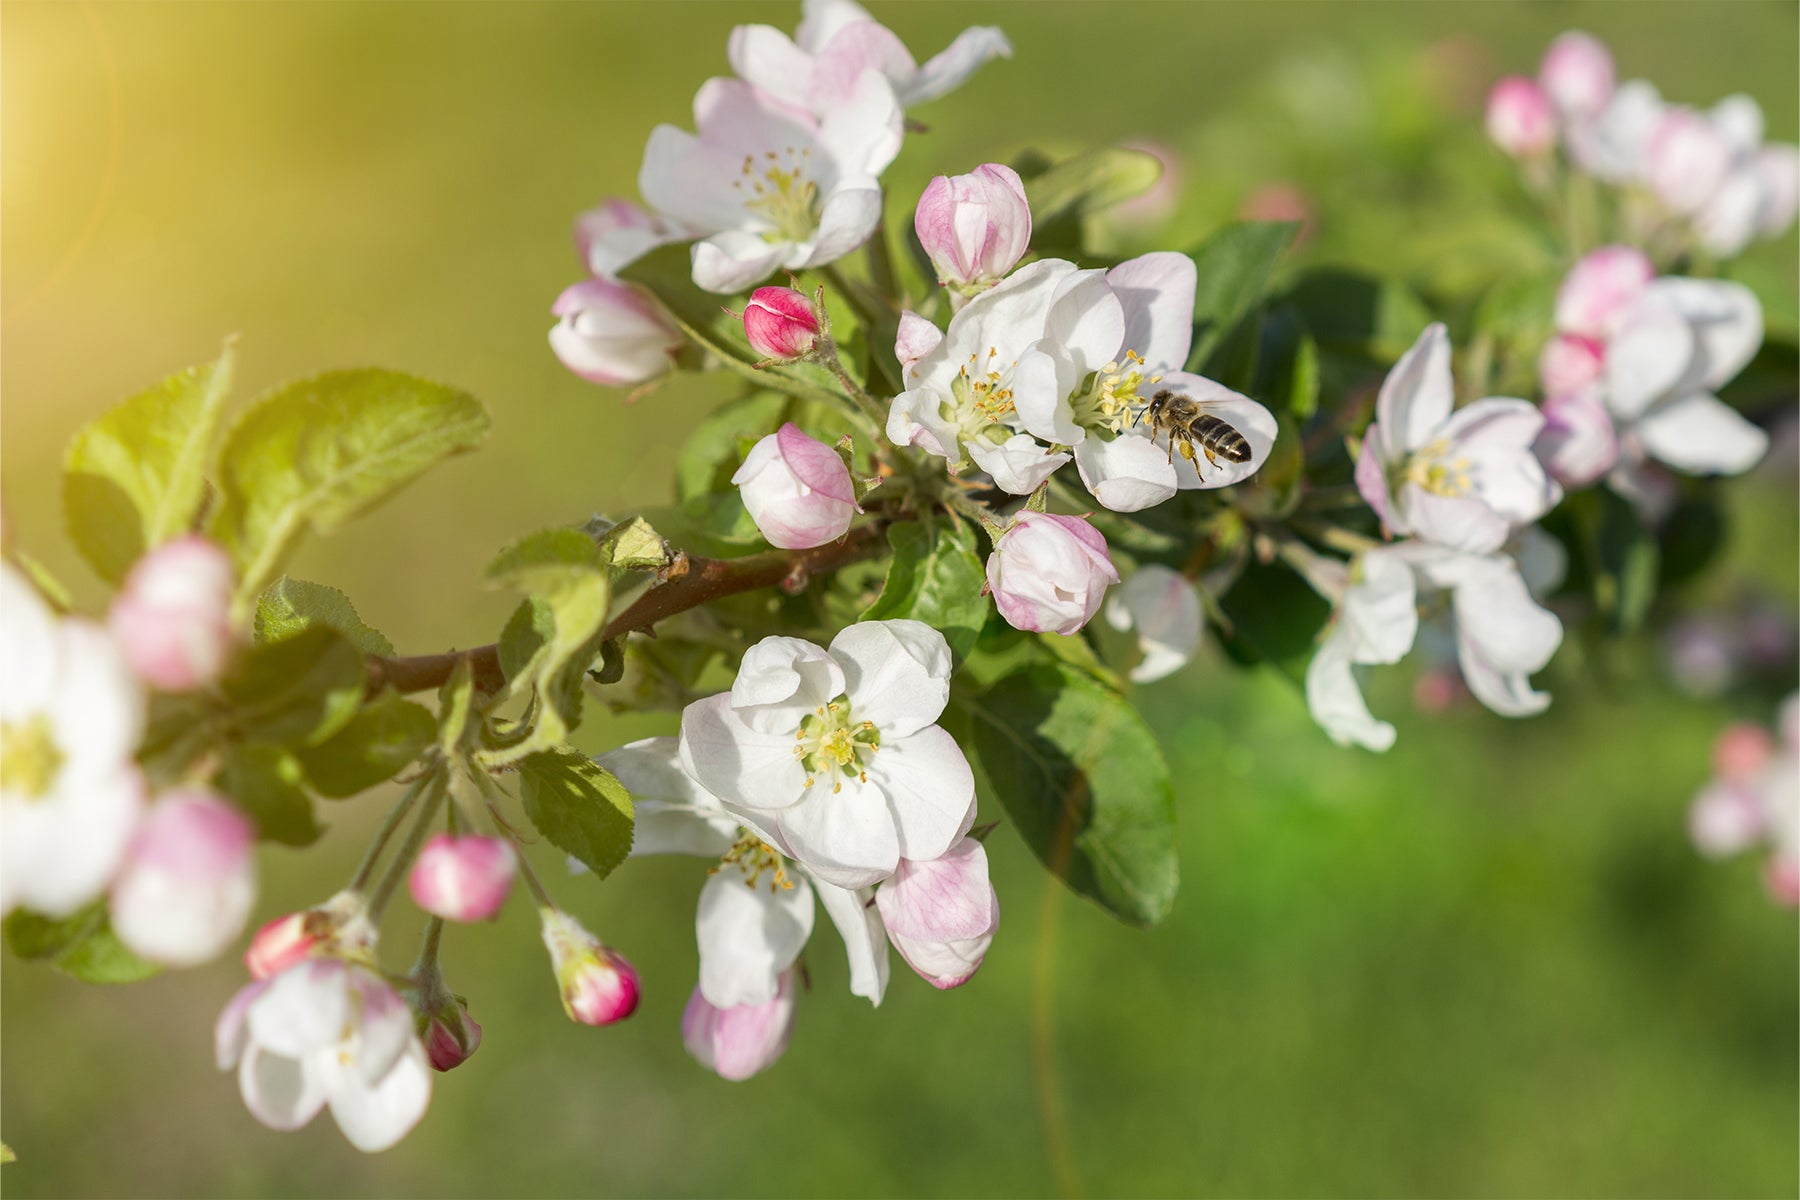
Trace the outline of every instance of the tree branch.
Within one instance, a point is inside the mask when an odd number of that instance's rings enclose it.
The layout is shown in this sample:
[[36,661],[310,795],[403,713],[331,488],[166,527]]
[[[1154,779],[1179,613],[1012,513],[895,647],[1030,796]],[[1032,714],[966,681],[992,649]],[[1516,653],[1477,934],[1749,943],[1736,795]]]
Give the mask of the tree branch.
[[[651,628],[660,620],[725,596],[776,585],[791,593],[801,591],[812,578],[878,555],[884,547],[885,522],[876,521],[854,528],[841,540],[808,550],[768,552],[734,559],[678,558],[687,567],[645,594],[606,626],[608,639]],[[475,686],[486,693],[498,692],[505,683],[495,643],[461,651],[409,657],[371,657],[368,661],[368,685],[371,692],[390,686],[403,694],[441,687],[463,657],[471,661]]]

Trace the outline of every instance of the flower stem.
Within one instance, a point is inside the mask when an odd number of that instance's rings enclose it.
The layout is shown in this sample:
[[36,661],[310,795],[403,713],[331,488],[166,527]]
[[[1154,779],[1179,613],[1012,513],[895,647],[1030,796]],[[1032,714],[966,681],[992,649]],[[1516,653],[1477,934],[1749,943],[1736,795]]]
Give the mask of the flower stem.
[[411,783],[384,820],[358,866],[347,890],[360,893],[367,885],[383,849],[423,789],[431,772],[426,772]]
[[510,829],[505,831],[513,845],[519,873],[526,883],[528,889],[540,908],[556,909],[557,907],[529,862],[524,850]]
[[369,921],[377,925],[400,881],[406,874],[428,835],[439,805],[447,796],[447,780],[443,764],[435,764],[423,781],[425,785],[424,799],[402,846],[371,893],[368,909]]

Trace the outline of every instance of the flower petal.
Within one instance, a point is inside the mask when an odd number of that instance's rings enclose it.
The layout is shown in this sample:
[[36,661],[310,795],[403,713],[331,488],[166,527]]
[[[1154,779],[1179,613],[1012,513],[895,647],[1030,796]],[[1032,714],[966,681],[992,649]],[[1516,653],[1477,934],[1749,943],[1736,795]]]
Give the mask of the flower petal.
[[898,835],[899,855],[922,861],[943,855],[972,826],[976,805],[973,776],[966,757],[951,735],[939,726],[928,726],[908,737],[884,742],[867,767],[868,779],[885,793]]
[[1339,745],[1355,744],[1377,752],[1391,748],[1396,736],[1392,725],[1374,718],[1368,709],[1358,685],[1345,639],[1335,635],[1326,639],[1314,654],[1305,675],[1305,693],[1312,718]]
[[979,468],[991,476],[1000,489],[1014,495],[1029,495],[1072,457],[1066,452],[1053,453],[1030,434],[1019,433],[998,445],[981,438],[971,440],[964,444],[968,455]]
[[684,854],[716,859],[725,853],[736,840],[738,820],[725,812],[718,798],[699,785],[680,765],[678,740],[672,736],[641,739],[599,756],[596,761],[618,778],[632,795],[635,810],[631,853],[633,857],[651,854]]
[[1617,416],[1627,419],[1634,418],[1688,377],[1698,352],[1693,328],[1667,299],[1651,291],[1632,306],[1620,330],[1607,345],[1605,367],[1608,406]]
[[826,195],[821,207],[817,234],[810,250],[800,262],[788,264],[795,268],[819,266],[836,260],[863,245],[875,231],[881,219],[882,192],[878,183],[872,177],[859,177],[843,182]]
[[777,809],[796,803],[805,793],[805,770],[795,757],[793,732],[762,733],[745,722],[731,705],[729,695],[722,694],[691,703],[682,714],[679,749],[683,766],[702,786],[730,805],[742,805],[754,809]]
[[251,1044],[238,1064],[241,1095],[252,1116],[269,1128],[285,1132],[299,1129],[311,1121],[325,1105],[327,1095],[316,1073],[301,1061],[277,1054],[260,1045]]
[[976,26],[966,29],[943,51],[926,61],[898,88],[901,104],[910,107],[937,98],[959,87],[983,65],[994,58],[1011,58],[1011,43],[997,27]]
[[695,285],[707,291],[722,294],[735,294],[766,278],[782,261],[791,248],[792,243],[767,241],[756,233],[731,228],[695,243],[691,249],[692,275]]
[[949,647],[941,631],[914,619],[858,622],[841,630],[831,643],[830,654],[840,668],[854,719],[872,721],[885,738],[904,738],[935,722],[947,703],[952,663]]
[[1121,349],[1136,351],[1153,372],[1180,369],[1185,363],[1191,347],[1198,269],[1190,256],[1175,252],[1153,252],[1125,261],[1107,272],[1107,280],[1120,302],[1126,322]]
[[792,735],[803,716],[845,692],[845,679],[842,667],[827,651],[803,639],[772,635],[751,646],[744,654],[730,693],[730,703],[744,723],[763,731]]
[[837,929],[844,942],[849,965],[851,993],[870,999],[877,1006],[881,1003],[888,980],[888,939],[872,892],[839,887],[815,877],[815,886],[819,901]]
[[784,33],[768,25],[747,25],[734,28],[728,38],[728,60],[735,74],[765,93],[787,104],[804,107],[813,72],[813,56],[800,48]]
[[1107,281],[1106,273],[1099,270],[1082,270],[1067,276],[1060,281],[1045,320],[1044,341],[1058,353],[1074,363],[1076,377],[1095,371],[1120,353],[1125,330],[1124,309]]
[[1701,388],[1713,389],[1734,378],[1755,355],[1763,339],[1762,307],[1755,293],[1741,284],[1727,281],[1678,278],[1663,278],[1652,283],[1647,291],[1650,296],[1669,305],[1692,325],[1697,359],[1692,370]]
[[1134,512],[1159,504],[1176,493],[1176,471],[1165,450],[1152,444],[1147,437],[1131,431],[1110,439],[1088,437],[1076,446],[1074,454],[1080,476],[1092,495],[1107,509],[1118,512]]
[[1700,391],[1653,407],[1637,420],[1634,429],[1647,453],[1669,466],[1691,474],[1738,474],[1748,470],[1761,460],[1769,448],[1768,434],[1712,395]]
[[1481,499],[1474,496],[1452,496],[1430,492],[1415,483],[1407,483],[1401,492],[1400,505],[1407,527],[1420,539],[1442,546],[1471,553],[1486,553],[1496,550],[1505,542],[1509,529],[1506,520]]
[[398,1142],[418,1124],[428,1108],[432,1089],[432,1070],[418,1038],[410,1038],[401,1057],[378,1082],[370,1086],[349,1073],[342,1074],[328,1099],[333,1117],[347,1140],[357,1149],[369,1154],[384,1151]]
[[1414,451],[1430,441],[1440,426],[1449,418],[1454,400],[1450,342],[1444,324],[1435,323],[1427,327],[1412,347],[1400,358],[1384,380],[1377,398],[1377,418],[1392,453]]
[[719,1008],[764,1004],[776,998],[780,974],[790,968],[812,933],[814,914],[812,893],[803,878],[790,888],[778,887],[771,872],[751,884],[740,871],[727,864],[709,877],[700,894],[696,920],[696,933],[700,957],[700,987],[708,1002]]
[[[782,809],[777,818],[780,831],[797,858],[819,879],[848,888],[865,887],[891,875],[900,857],[900,842],[884,792],[873,777],[866,784],[853,775],[818,776],[799,802]],[[885,746],[876,758],[887,755]]]

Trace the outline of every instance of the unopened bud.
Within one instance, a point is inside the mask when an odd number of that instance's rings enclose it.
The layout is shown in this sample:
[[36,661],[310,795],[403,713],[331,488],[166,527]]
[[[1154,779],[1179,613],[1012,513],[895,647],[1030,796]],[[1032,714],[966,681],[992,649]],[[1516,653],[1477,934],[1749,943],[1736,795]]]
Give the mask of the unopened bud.
[[1588,121],[1599,115],[1611,98],[1615,83],[1615,69],[1612,57],[1604,43],[1583,32],[1569,31],[1556,38],[1547,50],[1540,65],[1538,80],[1558,110],[1571,121]]
[[570,286],[559,295],[550,311],[561,320],[549,332],[549,341],[556,356],[571,371],[586,380],[603,385],[639,384],[669,371],[685,339],[657,301],[631,285],[608,279],[591,279]]
[[110,913],[113,930],[127,947],[147,960],[174,966],[198,965],[222,953],[240,933],[255,901],[254,826],[234,806],[208,791],[190,790],[167,794],[149,809],[138,829],[110,893]]
[[934,177],[921,196],[915,212],[915,232],[944,285],[968,294],[990,287],[1010,272],[1028,248],[1032,227],[1031,215],[1022,181],[1015,171],[1001,164],[984,164],[967,175]]
[[483,1031],[461,1002],[453,1002],[440,1011],[430,1014],[418,1014],[416,1025],[430,1063],[437,1071],[446,1072],[462,1064],[478,1049]]
[[789,422],[757,443],[732,478],[753,521],[770,545],[784,549],[806,549],[836,540],[847,532],[855,514],[860,512],[847,465],[839,453]]
[[637,1009],[641,984],[637,972],[623,956],[603,944],[573,918],[557,909],[542,909],[542,932],[560,987],[564,1011],[576,1022],[594,1026],[608,1025],[629,1017]]
[[498,913],[511,887],[517,865],[516,854],[510,842],[500,838],[438,834],[426,842],[412,868],[408,879],[411,896],[422,910],[450,921],[468,922],[491,919]]
[[1549,98],[1538,84],[1523,76],[1512,76],[1500,80],[1491,91],[1487,101],[1485,126],[1489,137],[1503,152],[1516,159],[1535,159],[1547,154],[1555,145],[1557,133],[1556,116]]
[[1102,534],[1082,517],[1024,510],[997,541],[986,563],[987,581],[1002,617],[1016,628],[1031,632],[1052,632],[1067,636],[1079,632],[1097,612],[1108,587],[1120,581]]
[[790,361],[807,356],[812,350],[822,330],[821,316],[813,300],[794,288],[767,286],[756,289],[751,295],[743,315],[745,334],[752,348],[767,359]]
[[228,661],[233,642],[230,619],[234,574],[229,556],[218,544],[196,534],[172,540],[148,552],[134,564],[109,612],[109,625],[133,670],[152,687],[169,692],[187,691],[218,679]]
[[254,935],[244,957],[246,967],[254,980],[269,979],[312,956],[337,948],[357,951],[373,945],[375,932],[368,919],[364,899],[355,892],[345,891],[335,895],[317,908],[288,914],[267,923]]
[[779,976],[776,995],[769,1002],[720,1008],[710,1004],[696,985],[682,1017],[682,1034],[685,1047],[696,1060],[728,1081],[740,1081],[752,1077],[778,1060],[788,1045],[796,1013],[795,971],[791,968]]

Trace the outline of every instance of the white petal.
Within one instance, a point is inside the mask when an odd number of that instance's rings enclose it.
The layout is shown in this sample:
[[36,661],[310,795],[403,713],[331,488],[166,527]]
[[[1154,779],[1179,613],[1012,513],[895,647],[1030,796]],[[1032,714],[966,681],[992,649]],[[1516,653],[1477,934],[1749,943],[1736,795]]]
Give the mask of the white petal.
[[57,673],[58,625],[50,609],[27,580],[10,562],[0,562],[0,661],[6,665],[0,672],[0,721],[17,722],[45,709]]
[[959,34],[949,47],[925,62],[899,90],[899,99],[907,108],[934,99],[959,87],[985,63],[997,57],[1011,58],[1011,44],[999,29],[992,27],[970,27]]
[[1466,638],[1458,637],[1458,659],[1463,678],[1471,693],[1485,706],[1497,714],[1517,718],[1536,714],[1547,709],[1551,699],[1548,694],[1534,690],[1526,673],[1502,671],[1485,658],[1482,648]]
[[1730,281],[1665,278],[1653,281],[1646,294],[1670,306],[1691,324],[1698,358],[1693,368],[1701,388],[1716,388],[1736,376],[1752,359],[1762,343],[1763,325],[1761,305],[1754,292],[1742,285]]
[[951,653],[942,632],[916,620],[864,621],[844,628],[831,643],[830,654],[840,668],[853,719],[872,721],[885,739],[902,739],[935,722],[947,703],[952,665]]
[[804,105],[813,71],[813,56],[799,48],[787,35],[767,25],[747,25],[734,28],[728,39],[728,60],[735,74],[776,99],[795,106]]
[[872,777],[867,784],[850,775],[820,776],[801,801],[779,811],[778,828],[796,856],[817,878],[849,888],[868,886],[891,874],[901,855],[894,817],[883,791]]
[[1636,416],[1675,387],[1691,370],[1698,350],[1692,325],[1666,299],[1651,293],[1634,304],[1620,330],[1607,345],[1605,364],[1608,406],[1616,415],[1628,419]]
[[135,765],[120,766],[107,775],[71,771],[67,764],[52,791],[46,796],[24,799],[8,796],[0,800],[0,865],[3,869],[6,908],[21,903],[49,917],[68,916],[103,893],[123,859],[146,801],[147,786]]
[[351,1017],[347,977],[348,967],[340,961],[316,959],[301,963],[272,978],[267,993],[248,1010],[248,1025],[252,1042],[276,1054],[302,1061],[318,1050],[339,1046]]
[[844,941],[850,970],[850,989],[852,993],[869,999],[877,1006],[881,1003],[888,980],[887,937],[872,892],[846,889],[815,878],[815,887],[820,901]]
[[1126,321],[1121,350],[1136,350],[1153,372],[1183,368],[1191,347],[1194,308],[1197,284],[1197,267],[1189,256],[1174,252],[1154,252],[1125,261],[1107,272],[1107,280],[1120,301]]
[[990,362],[989,350],[998,351],[991,357],[1001,364],[1012,364],[1043,335],[1047,312],[1059,285],[1076,270],[1073,263],[1056,259],[1043,259],[1016,270],[1003,281],[972,299],[951,321],[944,340],[932,358],[942,356],[946,382],[973,357],[979,363]]
[[[350,1068],[363,1084],[372,1085],[384,1078],[395,1066],[410,1044],[416,1044],[411,1010],[391,986],[368,970],[352,967],[348,976],[349,987],[355,998],[351,1007],[356,1021],[353,1045],[347,1047]],[[340,1050],[340,1062],[345,1055]]]
[[656,736],[631,743],[599,756],[597,762],[616,776],[632,795],[635,810],[632,856],[669,853],[715,858],[724,854],[736,840],[738,820],[725,813],[718,798],[703,788],[681,768],[677,738]]
[[1060,282],[1046,317],[1044,339],[1074,363],[1078,376],[1097,370],[1120,352],[1125,329],[1124,311],[1102,270],[1085,270],[1067,276]]
[[1087,438],[1075,447],[1075,458],[1082,480],[1097,501],[1112,511],[1133,512],[1161,503],[1176,493],[1176,471],[1166,451],[1135,432],[1126,432],[1110,440],[1093,437]]
[[845,99],[825,113],[819,127],[818,144],[838,170],[838,178],[878,176],[893,161],[902,144],[904,116],[889,80],[877,70],[864,70]]
[[1767,434],[1730,407],[1707,393],[1696,393],[1655,406],[1636,421],[1634,428],[1646,451],[1665,464],[1691,474],[1738,474],[1748,470],[1763,458],[1770,442]]
[[1438,578],[1454,587],[1452,599],[1460,643],[1497,671],[1530,674],[1545,667],[1562,641],[1562,625],[1555,615],[1535,602],[1514,562],[1502,556],[1464,556],[1446,562],[1437,572]]
[[792,243],[767,241],[757,234],[739,230],[727,230],[694,244],[691,250],[693,282],[702,289],[721,294],[732,294],[743,291],[764,279],[780,264],[791,249]]
[[821,208],[818,231],[810,251],[797,267],[811,267],[830,263],[862,246],[875,231],[881,219],[882,191],[873,178],[861,177],[841,184],[826,196]]
[[647,142],[639,176],[639,189],[650,206],[699,231],[710,232],[741,226],[747,215],[740,196],[730,185],[740,177],[741,156],[734,160],[723,150],[707,147],[693,134],[666,123],[654,128]]
[[731,705],[729,695],[722,694],[694,702],[684,710],[681,723],[680,751],[683,767],[705,788],[727,803],[761,809],[781,808],[799,801],[805,792],[805,770],[794,756],[795,741],[792,733],[762,733],[745,723]]
[[1347,657],[1361,664],[1389,664],[1397,662],[1412,648],[1418,629],[1417,593],[1413,570],[1404,554],[1398,548],[1371,550],[1358,557],[1337,616],[1338,628],[1333,637],[1342,642]]
[[1531,448],[1545,425],[1544,413],[1525,400],[1490,398],[1474,402],[1454,414],[1443,430],[1453,443],[1452,456],[1467,459],[1477,496],[1512,526],[1524,525],[1545,514],[1560,497],[1560,489],[1549,480]]
[[885,793],[897,832],[900,856],[917,860],[933,859],[944,853],[970,828],[975,812],[974,780],[966,757],[949,733],[937,726],[929,726],[908,737],[884,742],[867,767],[869,779]]
[[767,872],[751,887],[740,870],[726,864],[709,877],[700,895],[695,925],[700,958],[700,987],[708,1002],[720,1008],[768,1003],[776,997],[780,974],[792,965],[812,932],[814,917],[812,892],[803,878],[787,889],[776,886],[773,874]]
[[967,441],[965,448],[969,456],[979,468],[991,476],[1000,489],[1014,495],[1029,495],[1072,457],[1068,452],[1052,453],[1032,435],[1021,433],[1014,435],[998,446],[982,438]]
[[62,770],[76,774],[111,774],[134,757],[143,732],[146,704],[144,693],[117,643],[104,627],[86,620],[70,617],[59,624],[58,672],[46,711],[66,759]]
[[1418,537],[1438,545],[1471,553],[1486,553],[1497,549],[1505,542],[1509,529],[1507,521],[1476,496],[1447,496],[1427,491],[1415,483],[1409,483],[1401,490],[1400,505],[1406,526]]
[[872,21],[870,14],[853,0],[802,0],[802,19],[796,31],[795,41],[804,51],[815,55],[845,28],[855,23]]
[[1314,719],[1334,741],[1341,745],[1357,744],[1374,751],[1386,751],[1396,739],[1393,725],[1375,719],[1367,708],[1356,679],[1348,651],[1342,638],[1333,635],[1322,643],[1309,664],[1305,679],[1305,691],[1309,709]]
[[247,1016],[249,1008],[267,989],[268,982],[259,980],[242,986],[222,1012],[215,1026],[215,1063],[221,1071],[228,1070],[237,1065],[249,1043]]
[[340,1076],[329,1100],[332,1115],[346,1139],[356,1148],[369,1154],[385,1150],[397,1143],[420,1122],[429,1104],[432,1088],[432,1071],[421,1044],[413,1037],[395,1066],[377,1083],[369,1087],[347,1072]]
[[240,1089],[247,1108],[258,1121],[277,1131],[296,1131],[312,1120],[326,1103],[325,1090],[316,1070],[308,1063],[274,1053],[259,1045],[251,1044],[238,1064]]
[[827,651],[810,642],[794,637],[770,636],[754,644],[744,654],[729,697],[740,718],[760,731],[793,734],[803,716],[844,693],[845,681],[841,666]]
[[1440,323],[1429,326],[1386,376],[1377,397],[1377,417],[1392,451],[1412,451],[1428,443],[1450,415],[1454,399],[1450,343],[1445,326]]
[[1086,431],[1074,422],[1069,396],[1076,380],[1076,371],[1073,362],[1043,348],[1050,345],[1047,339],[1022,354],[1012,372],[1010,383],[1019,423],[1027,432],[1050,443],[1079,446],[1086,437]]

